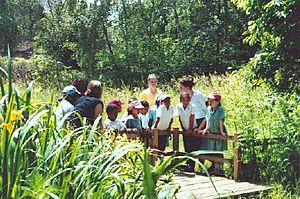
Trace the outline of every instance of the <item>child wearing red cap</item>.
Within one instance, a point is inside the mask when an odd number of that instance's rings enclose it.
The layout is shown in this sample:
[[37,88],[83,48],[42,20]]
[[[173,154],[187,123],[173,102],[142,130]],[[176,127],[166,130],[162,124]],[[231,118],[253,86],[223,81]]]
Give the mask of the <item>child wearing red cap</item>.
[[[227,132],[224,124],[225,118],[225,113],[220,101],[221,100],[221,96],[220,94],[215,92],[216,93],[211,93],[208,98],[208,104],[209,104],[207,120],[207,124],[204,130],[198,130],[198,132],[205,134],[209,133],[214,134],[221,134],[222,136],[226,136]],[[227,142],[223,140],[212,140],[208,139],[207,142],[207,149],[209,150],[222,151],[227,149]],[[213,165],[217,168],[214,169],[218,169],[220,168],[216,167],[218,165]]]
[[125,124],[127,132],[138,133],[142,131],[142,121],[140,117],[139,116],[140,110],[144,108],[144,106],[138,101],[134,101],[129,104],[127,109],[128,115],[125,121]]

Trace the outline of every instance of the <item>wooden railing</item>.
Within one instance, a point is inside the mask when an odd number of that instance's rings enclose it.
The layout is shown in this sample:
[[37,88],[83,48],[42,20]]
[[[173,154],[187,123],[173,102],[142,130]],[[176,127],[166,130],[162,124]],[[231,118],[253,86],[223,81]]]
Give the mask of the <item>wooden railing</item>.
[[[183,131],[178,128],[174,128],[168,132],[164,131],[160,131],[157,129],[152,129],[151,132],[144,132],[140,134],[128,134],[128,138],[134,139],[138,138],[145,143],[145,146],[155,150],[157,154],[158,153],[164,155],[181,155],[188,154],[183,151],[179,151],[179,136],[183,134]],[[241,176],[241,154],[240,149],[238,143],[238,135],[230,136],[215,135],[211,134],[204,135],[189,133],[190,134],[184,133],[187,135],[196,137],[200,137],[204,139],[210,139],[219,140],[232,141],[234,150],[233,167],[233,177],[235,181],[239,181]],[[196,157],[203,160],[206,159],[216,163],[223,164],[224,160],[223,152],[221,151],[213,153],[211,151],[207,151],[207,153],[204,151]],[[168,135],[172,136],[173,143],[173,147],[171,151],[158,151],[158,141],[160,135]]]

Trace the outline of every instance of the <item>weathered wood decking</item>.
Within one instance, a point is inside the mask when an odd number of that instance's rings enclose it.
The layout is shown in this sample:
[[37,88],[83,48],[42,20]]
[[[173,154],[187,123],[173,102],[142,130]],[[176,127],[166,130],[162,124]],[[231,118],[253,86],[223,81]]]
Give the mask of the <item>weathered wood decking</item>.
[[222,197],[220,198],[249,194],[264,191],[271,189],[270,186],[259,185],[246,182],[238,182],[222,177],[217,177],[213,176],[212,179],[217,190],[218,194],[216,192],[211,182],[207,176],[197,175],[193,177],[189,177],[185,175],[175,174],[174,180],[176,184],[180,186],[179,192],[175,195],[179,199],[184,199],[203,198],[208,199],[213,198],[217,198]]

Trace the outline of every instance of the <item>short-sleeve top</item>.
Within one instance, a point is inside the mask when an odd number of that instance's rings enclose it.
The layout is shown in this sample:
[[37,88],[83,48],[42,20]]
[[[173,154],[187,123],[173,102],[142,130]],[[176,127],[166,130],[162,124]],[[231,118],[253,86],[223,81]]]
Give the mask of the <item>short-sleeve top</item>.
[[161,94],[161,91],[157,90],[157,94],[155,95],[152,94],[150,88],[143,90],[140,96],[140,101],[147,101],[151,107],[152,106],[155,105],[155,101],[157,96]]
[[192,104],[195,106],[195,119],[205,118],[206,114],[206,106],[205,101],[206,103],[206,98],[204,94],[201,92],[197,90],[194,90],[193,93],[193,95],[190,102]]
[[152,126],[153,128],[156,122],[156,116],[157,106],[155,105],[153,106],[152,106],[148,114],[149,120],[152,120],[152,124],[154,124]]
[[125,124],[118,119],[116,119],[113,121],[111,121],[108,117],[103,123],[104,130],[105,129],[115,129],[119,131],[123,128],[125,128]]
[[125,121],[125,124],[126,128],[135,128],[139,130],[142,130],[142,122],[140,117],[139,116],[135,117],[132,116],[134,115],[128,115]]
[[157,126],[157,128],[160,130],[164,130],[168,129],[169,125],[174,114],[174,110],[173,106],[169,106],[169,108],[168,108],[163,104],[159,106],[157,110],[156,115],[157,119],[159,116],[160,120]]
[[[207,118],[209,122],[209,129],[210,133],[215,134],[219,134],[221,133],[220,124],[220,120],[226,121],[225,120],[225,115],[224,110],[222,106],[217,106],[216,110],[208,109],[208,118]],[[226,132],[226,127],[225,130],[224,128],[225,132]]]
[[141,113],[140,112],[139,116],[142,122],[142,127],[145,129],[149,128],[148,127],[149,120],[148,113],[144,115]]
[[64,116],[68,113],[72,112],[74,109],[74,105],[72,105],[69,101],[65,99],[65,100],[62,101],[57,108],[56,113],[55,111],[58,126],[62,126],[63,125],[63,121],[62,120]]
[[[190,116],[194,114],[195,106],[193,104],[189,103],[189,104],[185,109],[182,104],[181,102],[180,104],[178,104],[176,108],[178,116],[179,116],[184,129],[187,130],[189,129],[190,121]],[[196,127],[196,122],[194,118],[194,126],[192,127]]]
[[103,102],[99,99],[94,97],[86,96],[81,96],[76,102],[75,106],[74,111],[78,113],[83,117],[86,117],[92,124],[96,118],[95,117],[95,109],[98,104],[101,104],[102,108],[103,106]]

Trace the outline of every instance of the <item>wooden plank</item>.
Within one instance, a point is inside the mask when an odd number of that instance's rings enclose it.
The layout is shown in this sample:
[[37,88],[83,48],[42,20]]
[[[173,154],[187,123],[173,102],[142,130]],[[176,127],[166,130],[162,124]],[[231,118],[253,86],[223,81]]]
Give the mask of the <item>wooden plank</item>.
[[[235,141],[235,136],[231,136],[229,135],[225,136],[216,134],[206,134],[206,135],[191,133],[187,133],[185,132],[184,134],[190,136],[199,137],[207,139],[223,140],[228,140]],[[182,130],[178,133],[183,134],[183,132]]]
[[158,144],[159,134],[159,130],[158,129],[154,129],[153,132],[153,139],[152,146],[154,149],[158,149]]
[[[197,176],[194,178],[186,178],[179,176],[174,176],[175,183],[179,184],[180,188],[178,193],[176,195],[177,198],[192,198],[193,194],[197,198],[219,198],[215,191],[208,177],[202,176]],[[237,195],[253,193],[268,190],[272,188],[268,186],[258,185],[246,182],[235,182],[235,181],[220,177],[212,177],[212,178],[220,196],[221,197],[237,196]]]
[[[183,187],[191,185],[196,185],[198,186],[199,184],[205,186],[202,184],[207,184],[211,186],[212,186],[211,182],[208,177],[203,178],[205,179],[201,179],[197,178],[199,179],[192,177],[194,178],[189,178],[185,177],[185,179],[176,179],[175,182],[180,185],[184,190],[185,188]],[[219,181],[224,181],[224,179],[212,179],[214,183],[215,183]],[[227,181],[226,183],[228,183]]]
[[[250,187],[243,186],[245,187],[239,187],[239,189],[235,188],[229,189],[231,188],[226,189],[218,190],[219,194],[221,197],[232,196],[244,195],[246,194],[255,193],[263,191],[266,191],[271,189],[271,187],[265,186],[259,186],[255,185]],[[215,196],[214,194],[207,192],[209,194],[204,193],[201,195],[206,195],[204,196],[210,198]]]
[[[208,183],[196,184],[191,184],[188,186],[181,186],[180,190],[178,191],[181,192],[187,192],[185,191],[192,192],[190,191],[194,192],[196,191],[203,190],[200,192],[204,193],[202,192],[207,191],[213,190],[214,193],[215,191],[215,190],[212,183],[210,182],[206,182]],[[215,185],[218,192],[221,191],[218,189],[222,186],[224,186],[228,185],[228,183],[227,181],[215,181],[214,184]]]

